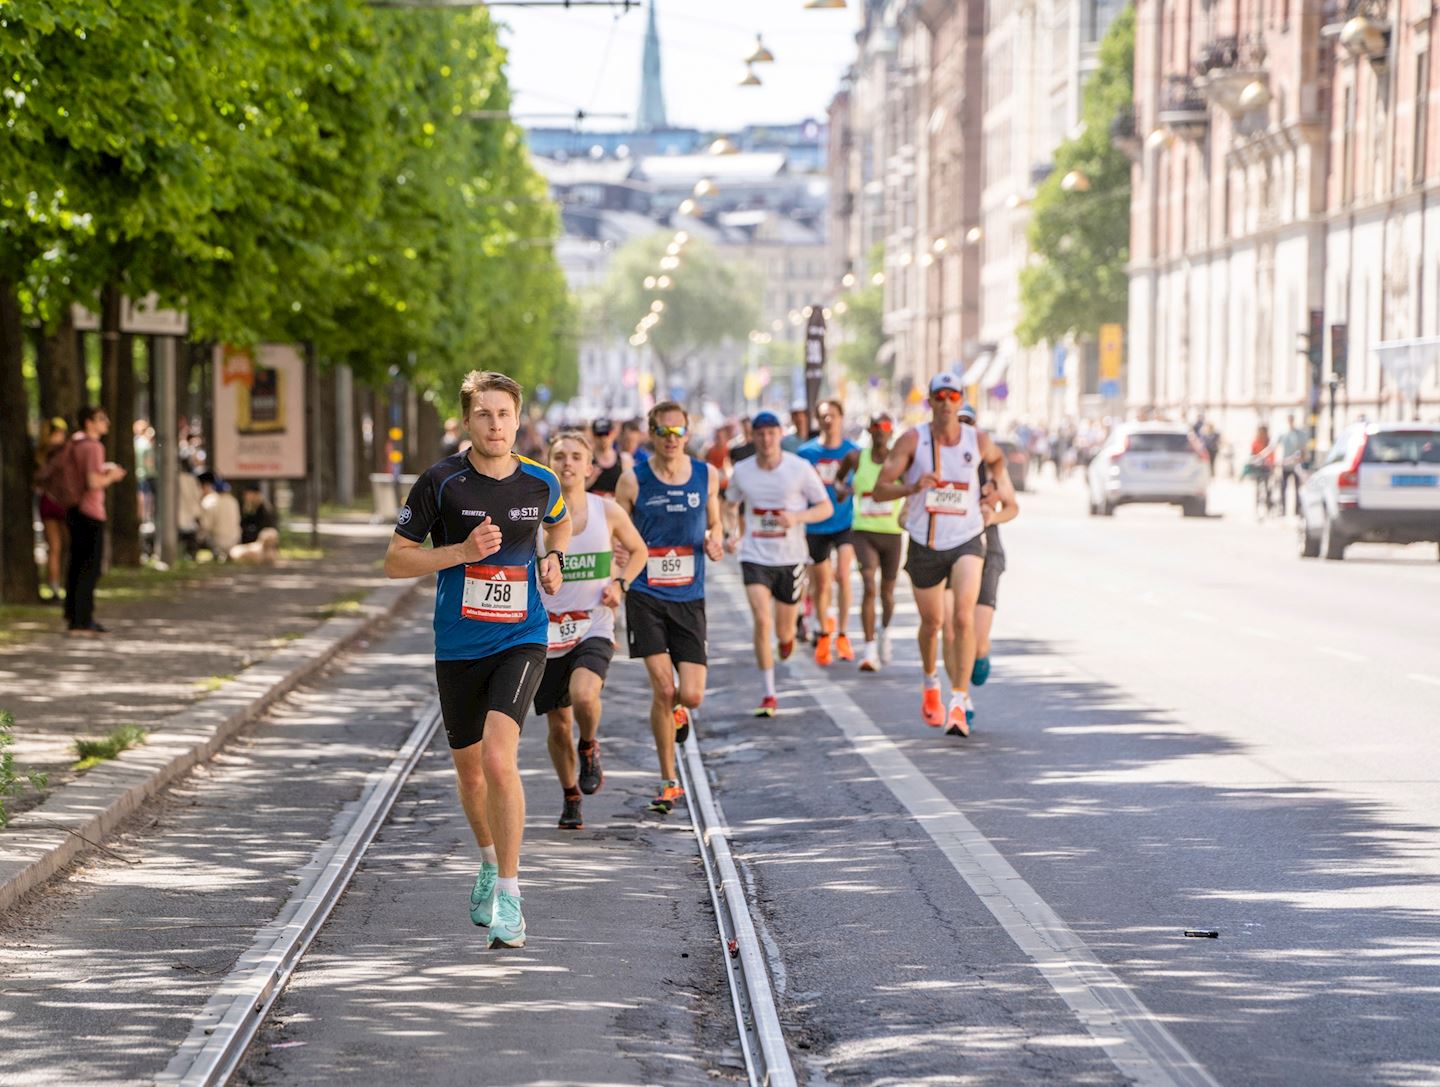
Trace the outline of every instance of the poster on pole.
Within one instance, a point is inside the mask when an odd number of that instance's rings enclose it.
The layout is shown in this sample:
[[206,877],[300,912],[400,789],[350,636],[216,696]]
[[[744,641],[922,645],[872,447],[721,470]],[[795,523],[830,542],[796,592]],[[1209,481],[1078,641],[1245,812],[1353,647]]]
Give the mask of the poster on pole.
[[296,347],[288,345],[263,345],[256,351],[222,344],[215,349],[212,466],[221,477],[241,479],[297,479],[306,477],[306,389],[304,360]]
[[804,370],[806,403],[811,419],[814,419],[823,379],[826,361],[826,324],[822,307],[813,304],[809,310],[805,341],[805,359]]
[[1099,331],[1099,392],[1102,397],[1111,400],[1120,396],[1120,380],[1123,366],[1124,328],[1119,324],[1103,324]]

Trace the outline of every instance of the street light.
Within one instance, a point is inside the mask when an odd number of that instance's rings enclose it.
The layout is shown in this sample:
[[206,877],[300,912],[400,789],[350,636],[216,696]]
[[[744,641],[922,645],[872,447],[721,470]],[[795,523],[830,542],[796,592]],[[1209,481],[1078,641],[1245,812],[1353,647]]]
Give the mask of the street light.
[[656,280],[655,287],[661,290],[667,290],[671,289],[673,282],[672,278],[667,275],[662,275]]
[[872,284],[878,286],[885,284],[885,276],[883,272],[876,272],[871,278]]
[[746,72],[744,76],[738,81],[738,85],[743,87],[754,86],[761,86],[762,82],[753,70],[753,66],[747,64]]
[[967,244],[972,245],[978,244],[983,238],[983,228],[976,226],[969,229],[964,237]]
[[841,286],[847,289],[851,288],[855,285],[856,279],[855,274],[848,272],[841,277]]
[[657,314],[662,313],[665,308],[665,303],[661,300],[657,299],[651,302],[651,312]]
[[727,137],[721,136],[715,140],[709,145],[708,154],[719,156],[739,154],[739,148]]
[[658,284],[658,279],[654,276],[648,276],[644,278],[643,284],[646,290],[652,290],[656,288]]
[[660,267],[662,271],[674,271],[680,266],[680,260],[675,256],[667,256],[660,261]]
[[1078,170],[1071,170],[1065,174],[1060,183],[1062,190],[1066,192],[1088,192],[1091,188],[1091,183],[1086,175]]
[[746,63],[750,65],[761,63],[773,63],[775,58],[772,52],[764,45],[761,34],[757,33],[755,48],[746,59]]
[[688,198],[681,202],[677,209],[679,214],[685,216],[692,216],[698,209],[698,203],[693,199]]
[[702,198],[715,194],[718,190],[713,180],[709,178],[703,178],[695,184],[693,191],[693,195],[698,198]]

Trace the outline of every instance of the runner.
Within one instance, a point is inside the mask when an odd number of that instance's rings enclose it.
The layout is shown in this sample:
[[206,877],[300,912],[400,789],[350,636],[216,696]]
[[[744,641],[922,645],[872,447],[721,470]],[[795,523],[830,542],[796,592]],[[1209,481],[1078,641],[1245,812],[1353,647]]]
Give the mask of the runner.
[[[871,492],[876,500],[909,498],[902,520],[910,538],[905,568],[911,579],[920,619],[919,644],[924,672],[922,717],[931,726],[948,725],[946,734],[968,736],[975,712],[968,691],[976,654],[975,607],[983,574],[985,547],[984,530],[994,511],[980,501],[976,471],[981,462],[989,466],[997,482],[997,495],[1002,506],[1016,502],[1001,449],[983,432],[960,420],[962,393],[958,376],[948,371],[936,375],[929,385],[932,420],[903,434],[889,455]],[[948,715],[942,706],[937,669],[937,643],[945,623],[947,587],[953,590],[954,645],[947,645],[946,668],[953,687]]]
[[[852,527],[853,546],[861,568],[862,592],[861,617],[865,642],[859,669],[873,673],[892,662],[893,652],[889,631],[895,608],[895,591],[904,543],[899,500],[877,501],[872,492],[889,451],[893,430],[893,421],[890,415],[883,413],[871,418],[868,429],[871,440],[870,450],[862,453],[852,482],[858,501]],[[879,577],[880,625],[876,630],[877,572]]]
[[[980,486],[981,500],[995,512],[987,518],[986,551],[980,589],[975,610],[976,642],[976,656],[970,679],[975,687],[985,685],[990,673],[991,634],[997,605],[1000,579],[1006,568],[1006,560],[998,526],[1014,519],[1019,513],[1018,503],[998,504],[998,486],[991,477],[987,466],[982,462],[977,473]],[[960,413],[961,420],[976,426],[976,415],[973,407],[965,404]]]
[[[744,584],[754,623],[754,651],[766,690],[755,716],[773,717],[778,709],[771,641],[772,633],[778,633],[780,659],[787,660],[795,646],[798,606],[804,586],[807,549],[803,527],[827,519],[834,509],[819,476],[805,459],[781,449],[782,429],[778,415],[764,410],[755,416],[751,427],[757,454],[736,464],[726,493],[727,549],[739,550]],[[737,519],[741,503],[745,504],[745,530],[742,539]]]
[[608,417],[594,420],[591,427],[594,454],[587,491],[609,498],[613,497],[621,474],[633,467],[633,460],[630,455],[619,450],[616,445],[616,438],[612,422]]
[[[462,421],[473,447],[444,459],[420,476],[400,512],[384,563],[386,576],[397,578],[438,575],[434,620],[437,687],[462,803],[483,858],[471,895],[471,921],[490,927],[489,947],[524,947],[526,935],[518,873],[525,809],[517,756],[521,725],[543,675],[548,623],[539,590],[558,591],[571,527],[557,477],[549,468],[514,454],[523,389],[503,373],[472,371],[460,386]],[[536,540],[542,529],[544,556],[537,559]]]
[[[584,489],[593,465],[589,440],[578,429],[560,432],[550,443],[550,466],[557,476],[572,525],[571,545],[563,563],[563,583],[556,594],[541,593],[549,619],[549,641],[545,671],[534,700],[535,713],[548,717],[548,749],[562,787],[563,803],[558,825],[562,830],[583,828],[581,796],[597,793],[603,784],[598,733],[601,715],[601,694],[614,651],[615,611],[626,589],[646,567],[645,547],[628,516],[614,503]],[[630,558],[622,571],[615,556],[621,546]],[[573,731],[578,722],[580,737],[577,749]]]
[[[843,406],[834,399],[821,401],[817,406],[821,434],[798,447],[797,454],[812,464],[824,483],[833,508],[832,514],[824,520],[807,525],[806,536],[812,567],[811,589],[817,626],[815,663],[827,667],[832,661],[832,635],[834,639],[833,656],[843,661],[854,661],[854,654],[847,632],[852,596],[850,573],[855,555],[851,534],[854,507],[851,481],[860,458],[860,447],[843,436]],[[838,585],[837,618],[832,624],[829,614],[830,592],[835,581]],[[836,563],[831,565],[832,552]]]
[[651,721],[662,778],[659,791],[649,808],[666,815],[684,795],[677,775],[675,746],[688,738],[692,711],[700,705],[705,692],[707,661],[704,590],[705,558],[716,562],[722,557],[723,531],[719,509],[718,480],[707,464],[687,456],[688,415],[680,405],[667,400],[653,407],[648,418],[654,446],[648,459],[622,475],[615,500],[633,519],[647,550],[647,565],[626,596],[626,616],[630,657],[644,659],[652,687]]

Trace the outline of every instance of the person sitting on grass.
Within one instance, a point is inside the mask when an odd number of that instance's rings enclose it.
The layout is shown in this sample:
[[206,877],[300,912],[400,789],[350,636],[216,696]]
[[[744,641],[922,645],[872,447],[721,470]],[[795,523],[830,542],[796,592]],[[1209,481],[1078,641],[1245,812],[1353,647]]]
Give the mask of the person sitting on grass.
[[198,529],[200,547],[210,550],[216,561],[228,560],[231,549],[240,544],[242,533],[240,504],[231,492],[220,489],[215,473],[207,470],[198,475],[202,493]]

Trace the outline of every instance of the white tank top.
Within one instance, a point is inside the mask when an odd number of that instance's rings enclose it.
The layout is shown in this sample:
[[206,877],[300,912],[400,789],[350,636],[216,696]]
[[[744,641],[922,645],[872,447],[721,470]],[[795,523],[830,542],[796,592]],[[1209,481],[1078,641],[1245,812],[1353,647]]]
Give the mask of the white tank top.
[[930,423],[917,427],[917,444],[913,459],[904,477],[905,482],[912,485],[929,472],[941,480],[941,485],[913,495],[907,501],[904,514],[905,527],[913,541],[934,550],[945,551],[962,546],[983,533],[984,525],[979,499],[978,467],[980,459],[977,431],[973,426],[961,423],[961,439],[955,446],[945,446],[934,440]]
[[600,603],[601,596],[612,578],[613,547],[606,514],[606,499],[596,494],[586,494],[586,524],[584,530],[573,534],[564,563],[564,580],[558,592],[552,595],[542,591],[542,600],[549,617],[547,657],[563,656],[583,640],[597,638],[614,641],[614,612]]

